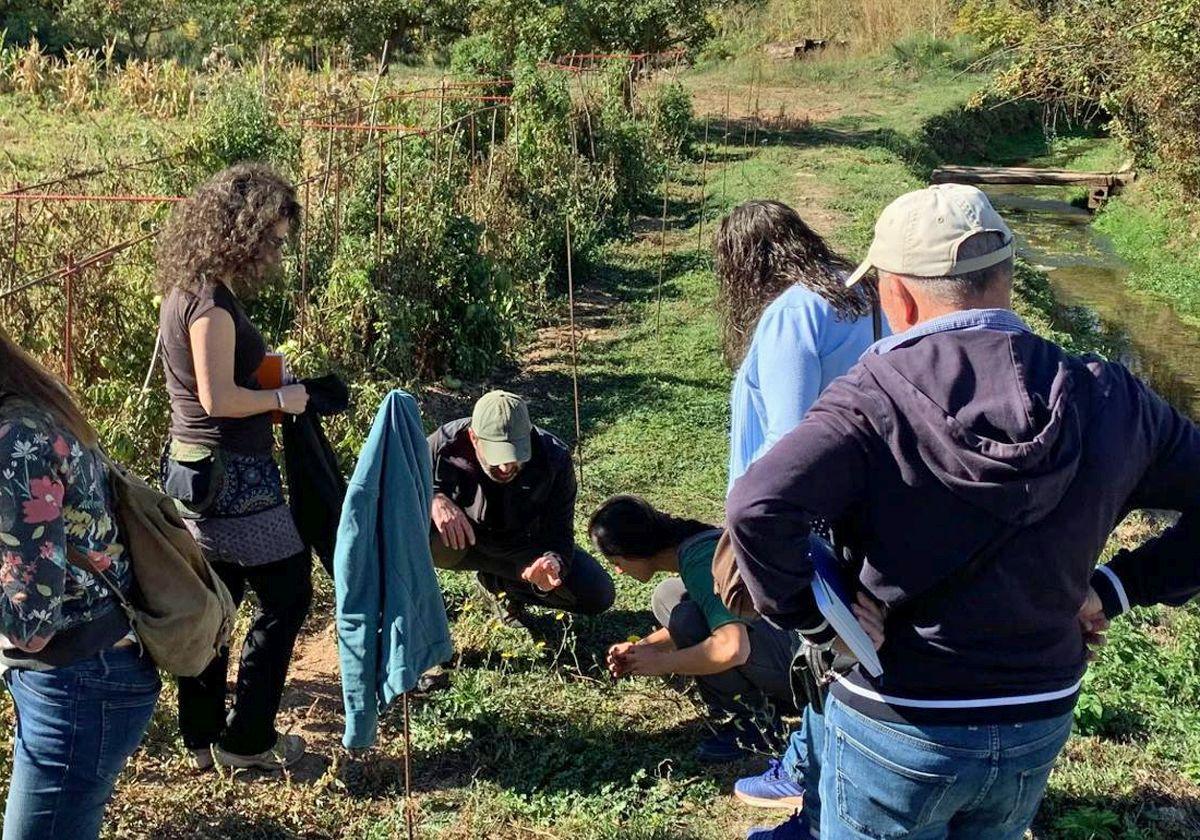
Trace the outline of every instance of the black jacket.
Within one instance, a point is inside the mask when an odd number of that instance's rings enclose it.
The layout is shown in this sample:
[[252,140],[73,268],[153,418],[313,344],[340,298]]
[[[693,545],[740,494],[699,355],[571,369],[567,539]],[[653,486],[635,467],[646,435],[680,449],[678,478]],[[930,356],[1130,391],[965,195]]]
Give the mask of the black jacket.
[[504,484],[495,483],[484,473],[468,435],[470,417],[444,424],[428,437],[433,473],[434,492],[444,495],[464,510],[475,528],[477,538],[505,548],[530,547],[539,552],[555,552],[562,558],[564,577],[572,561],[574,545],[573,523],[577,486],[569,448],[553,434],[534,426],[531,443],[531,458],[512,482]]
[[284,417],[282,435],[288,484],[290,508],[300,534],[307,546],[316,553],[327,572],[333,579],[333,557],[340,516],[347,489],[337,458],[323,430],[320,417],[345,411],[350,403],[346,385],[334,375],[303,381],[309,392],[309,404],[304,414]]

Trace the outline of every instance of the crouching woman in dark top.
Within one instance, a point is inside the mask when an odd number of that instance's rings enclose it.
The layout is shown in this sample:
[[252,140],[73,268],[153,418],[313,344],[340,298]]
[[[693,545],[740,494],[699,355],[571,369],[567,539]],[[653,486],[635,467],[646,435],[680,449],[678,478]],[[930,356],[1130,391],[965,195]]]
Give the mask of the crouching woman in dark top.
[[624,641],[609,648],[608,665],[613,677],[682,675],[694,677],[701,696],[709,708],[716,733],[699,744],[695,753],[701,761],[728,762],[751,753],[779,748],[782,732],[781,712],[795,713],[788,670],[800,637],[774,627],[763,620],[747,621],[728,611],[714,591],[713,559],[722,530],[700,522],[672,517],[637,496],[616,496],[604,502],[592,517],[587,531],[598,549],[619,572],[646,583],[660,572],[669,574],[654,590],[650,605],[661,628],[634,643]]

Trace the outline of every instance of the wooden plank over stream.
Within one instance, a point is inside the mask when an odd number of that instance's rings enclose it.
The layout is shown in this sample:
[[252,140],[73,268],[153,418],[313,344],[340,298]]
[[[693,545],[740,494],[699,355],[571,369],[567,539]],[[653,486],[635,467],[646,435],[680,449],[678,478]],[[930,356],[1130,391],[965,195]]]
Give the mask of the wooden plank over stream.
[[1059,169],[1051,169],[1020,167],[995,167],[943,166],[934,170],[931,177],[932,183],[1063,185],[1082,185],[1096,187],[1120,188],[1136,179],[1135,171],[1108,172],[1082,172]]

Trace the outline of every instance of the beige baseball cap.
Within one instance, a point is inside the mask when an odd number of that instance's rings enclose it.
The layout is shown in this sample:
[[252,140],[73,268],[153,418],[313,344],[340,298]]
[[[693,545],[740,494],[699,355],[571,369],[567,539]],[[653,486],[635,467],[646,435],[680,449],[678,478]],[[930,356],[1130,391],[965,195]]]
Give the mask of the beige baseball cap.
[[[949,277],[987,268],[1008,259],[1014,254],[1013,234],[982,191],[972,186],[957,184],[940,184],[902,195],[886,207],[876,223],[874,237],[866,258],[846,281],[847,286],[854,286],[873,268],[914,277]],[[1004,243],[998,250],[978,257],[959,259],[956,254],[962,242],[976,233],[994,232],[1002,235]]]
[[491,466],[515,462],[525,463],[531,459],[531,437],[532,427],[526,402],[520,396],[501,390],[494,390],[484,395],[477,401],[472,416],[471,425],[485,459]]

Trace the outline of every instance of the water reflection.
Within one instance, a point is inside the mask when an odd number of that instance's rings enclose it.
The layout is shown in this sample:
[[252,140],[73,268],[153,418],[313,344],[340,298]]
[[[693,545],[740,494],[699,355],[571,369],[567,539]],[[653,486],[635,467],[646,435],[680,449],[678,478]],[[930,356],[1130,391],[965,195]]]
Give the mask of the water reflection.
[[1168,305],[1131,293],[1123,282],[1130,269],[1112,249],[1106,238],[1090,227],[1091,213],[1064,201],[1061,189],[1015,186],[988,186],[988,196],[1013,229],[1022,258],[1046,271],[1057,298],[1067,305],[1082,306],[1095,313],[1103,328],[1117,331],[1131,350],[1127,358],[1120,359],[1175,405],[1188,412],[1194,418],[1200,418],[1200,334],[1177,317]]

